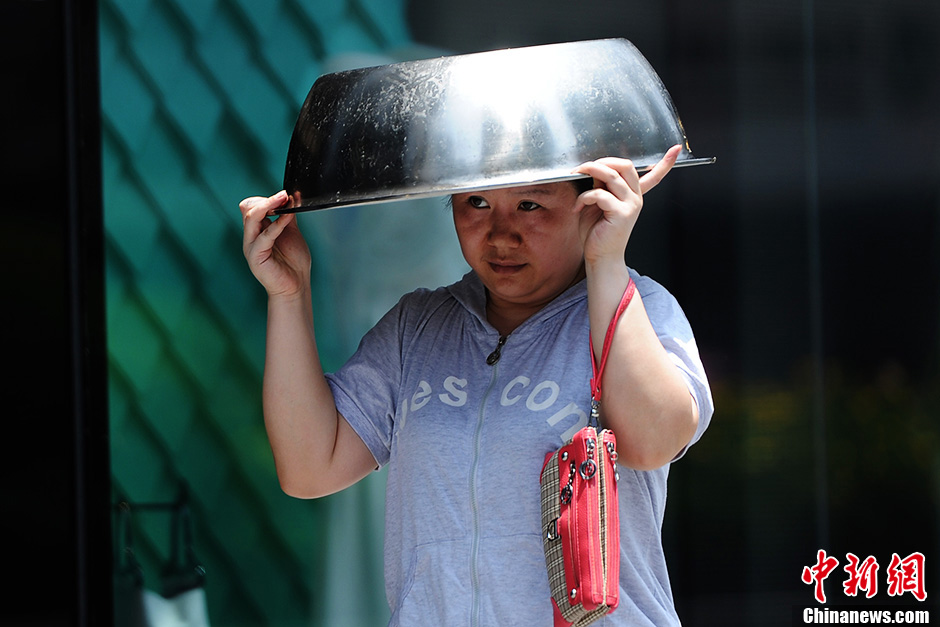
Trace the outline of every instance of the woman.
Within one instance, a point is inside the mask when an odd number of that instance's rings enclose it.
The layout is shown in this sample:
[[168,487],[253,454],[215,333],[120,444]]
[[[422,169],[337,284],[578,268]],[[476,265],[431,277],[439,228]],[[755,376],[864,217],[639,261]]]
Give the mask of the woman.
[[452,198],[454,224],[463,255],[473,271],[450,287],[408,293],[363,339],[358,351],[339,372],[324,376],[317,353],[310,289],[310,255],[292,214],[269,220],[274,210],[291,202],[285,193],[243,200],[244,252],[252,271],[268,292],[267,349],[263,396],[265,421],[281,485],[287,494],[307,499],[329,494],[355,483],[377,467],[389,465],[386,506],[386,589],[394,625],[550,625],[552,612],[540,532],[538,475],[545,457],[585,424],[590,407],[591,343],[597,352],[632,274],[638,292],[618,322],[603,377],[602,424],[616,433],[621,471],[621,606],[603,620],[610,625],[677,624],[660,540],[669,464],[702,435],[712,413],[711,396],[688,324],[675,301],[660,285],[627,269],[623,258],[646,194],[672,169],[680,150],[676,146],[642,178],[628,159],[606,158],[584,164],[575,171],[593,178],[594,187],[580,193],[575,184],[564,182],[455,194]]

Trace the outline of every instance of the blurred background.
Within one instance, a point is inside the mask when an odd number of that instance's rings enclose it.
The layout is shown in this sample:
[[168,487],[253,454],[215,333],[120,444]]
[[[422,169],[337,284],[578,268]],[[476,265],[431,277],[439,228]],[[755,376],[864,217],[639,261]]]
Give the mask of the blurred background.
[[[105,625],[143,591],[191,590],[201,621],[217,626],[383,625],[388,617],[382,581],[383,472],[344,493],[316,501],[291,500],[279,490],[259,411],[266,300],[241,257],[240,199],[279,190],[288,141],[304,95],[319,74],[360,66],[503,47],[610,37],[627,37],[646,55],[672,95],[696,156],[717,156],[716,165],[678,170],[649,195],[627,262],[674,292],[693,325],[718,406],[705,438],[672,468],[664,536],[676,602],[685,625],[788,625],[814,594],[799,578],[821,548],[844,564],[846,553],[875,557],[881,567],[877,604],[898,603],[905,609],[931,608],[940,538],[940,104],[940,4],[932,0],[740,0],[640,2],[361,0],[112,0],[88,2],[13,0],[2,5],[6,188],[16,215],[1,226],[8,277],[4,352],[13,367],[3,386],[8,427],[3,518],[17,584],[6,589],[9,625]],[[451,282],[465,271],[446,208],[440,199],[302,214],[299,221],[313,248],[318,337],[327,368],[338,368],[373,322],[408,289]],[[925,554],[928,603],[887,596],[886,572],[892,555]],[[826,581],[830,604],[862,603],[843,594],[841,567]]]

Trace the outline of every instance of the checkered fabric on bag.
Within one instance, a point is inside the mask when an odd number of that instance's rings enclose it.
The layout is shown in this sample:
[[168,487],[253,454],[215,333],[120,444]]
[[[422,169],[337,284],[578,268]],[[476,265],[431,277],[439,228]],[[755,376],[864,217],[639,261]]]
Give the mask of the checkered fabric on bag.
[[619,510],[617,506],[617,490],[616,445],[614,435],[610,430],[597,431],[594,427],[584,427],[569,443],[547,456],[540,479],[543,543],[554,612],[554,627],[584,627],[615,609],[619,602]]

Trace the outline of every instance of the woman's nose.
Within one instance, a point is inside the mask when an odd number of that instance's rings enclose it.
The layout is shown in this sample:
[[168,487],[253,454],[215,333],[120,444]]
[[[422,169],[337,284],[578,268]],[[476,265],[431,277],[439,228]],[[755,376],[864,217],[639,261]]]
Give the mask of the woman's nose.
[[488,228],[487,238],[490,243],[496,245],[504,245],[517,246],[521,241],[521,237],[514,216],[508,211],[495,210],[490,213],[489,230]]

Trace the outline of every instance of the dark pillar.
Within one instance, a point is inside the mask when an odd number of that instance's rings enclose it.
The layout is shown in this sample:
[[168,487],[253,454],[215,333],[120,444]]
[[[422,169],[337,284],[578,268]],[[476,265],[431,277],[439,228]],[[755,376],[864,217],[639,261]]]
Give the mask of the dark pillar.
[[106,366],[104,320],[104,279],[96,2],[73,0],[12,0],[0,3],[0,40],[4,97],[0,98],[3,156],[0,231],[2,258],[2,355],[5,367],[0,377],[2,489],[3,593],[3,623],[10,625],[111,625],[111,554]]

